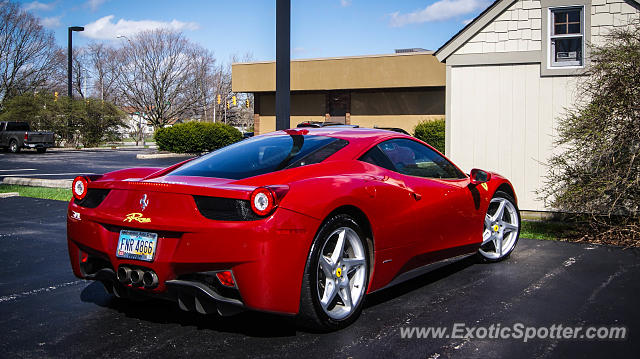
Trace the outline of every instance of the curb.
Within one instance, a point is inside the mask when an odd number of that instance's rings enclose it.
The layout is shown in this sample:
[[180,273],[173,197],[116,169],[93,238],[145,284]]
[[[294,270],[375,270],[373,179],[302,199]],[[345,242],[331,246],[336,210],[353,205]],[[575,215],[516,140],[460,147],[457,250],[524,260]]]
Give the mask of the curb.
[[6,198],[19,196],[19,193],[17,192],[7,192],[5,193],[0,193],[0,198]]
[[138,159],[149,159],[168,158],[189,158],[199,156],[196,154],[191,154],[169,153],[157,153],[155,154],[137,154],[136,157]]
[[153,145],[146,147],[140,146],[125,146],[103,147],[96,147],[82,148],[60,147],[50,148],[47,150],[53,152],[66,151],[101,151],[124,150],[152,150],[157,149],[157,146]]
[[70,189],[72,184],[73,180],[64,180],[44,179],[32,178],[10,177],[5,177],[2,182],[4,184],[14,185],[31,186],[39,187],[60,188],[66,188]]

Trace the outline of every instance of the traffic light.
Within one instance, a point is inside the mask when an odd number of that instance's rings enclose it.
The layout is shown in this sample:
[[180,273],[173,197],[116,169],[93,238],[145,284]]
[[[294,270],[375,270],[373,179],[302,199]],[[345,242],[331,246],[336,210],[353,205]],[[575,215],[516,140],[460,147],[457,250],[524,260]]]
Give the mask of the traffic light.
[[232,102],[234,107],[237,106],[237,99],[235,95],[233,96],[232,97]]
[[57,102],[58,98],[58,94],[59,95],[57,91],[55,92],[54,93],[54,102]]
[[221,96],[219,93],[217,96],[217,104],[220,105],[221,103]]
[[230,108],[229,101],[226,101],[226,106],[228,110]]
[[250,103],[249,99],[246,99],[246,108],[250,108]]

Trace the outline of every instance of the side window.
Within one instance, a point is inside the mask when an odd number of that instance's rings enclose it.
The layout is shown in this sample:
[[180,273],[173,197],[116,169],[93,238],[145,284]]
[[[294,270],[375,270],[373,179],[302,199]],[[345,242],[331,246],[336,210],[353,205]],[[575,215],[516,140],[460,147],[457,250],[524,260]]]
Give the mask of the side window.
[[377,145],[395,167],[396,171],[406,175],[429,178],[450,179],[461,179],[467,177],[442,156],[429,148],[417,142],[406,139],[392,139]]
[[369,163],[392,171],[396,171],[393,165],[387,156],[382,152],[378,146],[374,146],[373,148],[368,151],[362,156],[358,160]]

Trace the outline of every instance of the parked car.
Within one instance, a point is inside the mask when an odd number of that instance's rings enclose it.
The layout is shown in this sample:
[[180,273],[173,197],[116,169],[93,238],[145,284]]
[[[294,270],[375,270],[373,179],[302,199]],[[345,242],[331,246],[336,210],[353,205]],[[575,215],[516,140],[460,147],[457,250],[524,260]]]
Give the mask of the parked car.
[[182,310],[229,315],[244,309],[297,315],[303,326],[332,331],[354,322],[361,312],[365,295],[382,289],[459,258],[475,255],[488,263],[503,260],[512,253],[518,240],[521,220],[512,183],[499,175],[474,168],[468,176],[431,146],[415,138],[393,131],[359,128],[327,127],[279,131],[246,139],[203,156],[165,168],[131,168],[101,175],[81,176],[73,180],[73,198],[69,203],[67,220],[69,257],[74,274],[80,278],[102,281],[106,289],[118,297],[133,297],[143,295],[174,300]]
[[360,127],[357,125],[347,125],[343,123],[337,122],[331,122],[311,121],[304,121],[306,122],[299,123],[296,128],[305,128],[309,127],[314,128],[327,127],[331,126],[332,127],[339,126],[337,127],[356,128]]
[[15,153],[19,152],[23,148],[36,149],[38,153],[44,153],[46,149],[54,146],[54,132],[36,131],[30,131],[29,123],[23,122],[5,122],[0,122],[0,147],[4,148],[8,148],[10,152]]

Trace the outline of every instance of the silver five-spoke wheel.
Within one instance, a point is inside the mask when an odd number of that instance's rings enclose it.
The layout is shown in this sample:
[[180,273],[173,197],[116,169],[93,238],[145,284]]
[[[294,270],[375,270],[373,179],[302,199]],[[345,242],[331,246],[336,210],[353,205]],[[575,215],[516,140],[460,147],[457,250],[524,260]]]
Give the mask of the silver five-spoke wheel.
[[484,224],[483,241],[479,253],[489,260],[499,260],[509,255],[515,246],[518,238],[519,233],[520,219],[517,208],[511,199],[498,193],[495,197],[491,199],[487,213],[485,216]]
[[348,227],[341,227],[332,232],[322,248],[320,257],[318,262],[317,291],[321,307],[330,318],[337,320],[345,318],[351,314],[361,300],[364,294],[367,271],[367,263],[365,259],[365,251],[362,240],[354,230]]

